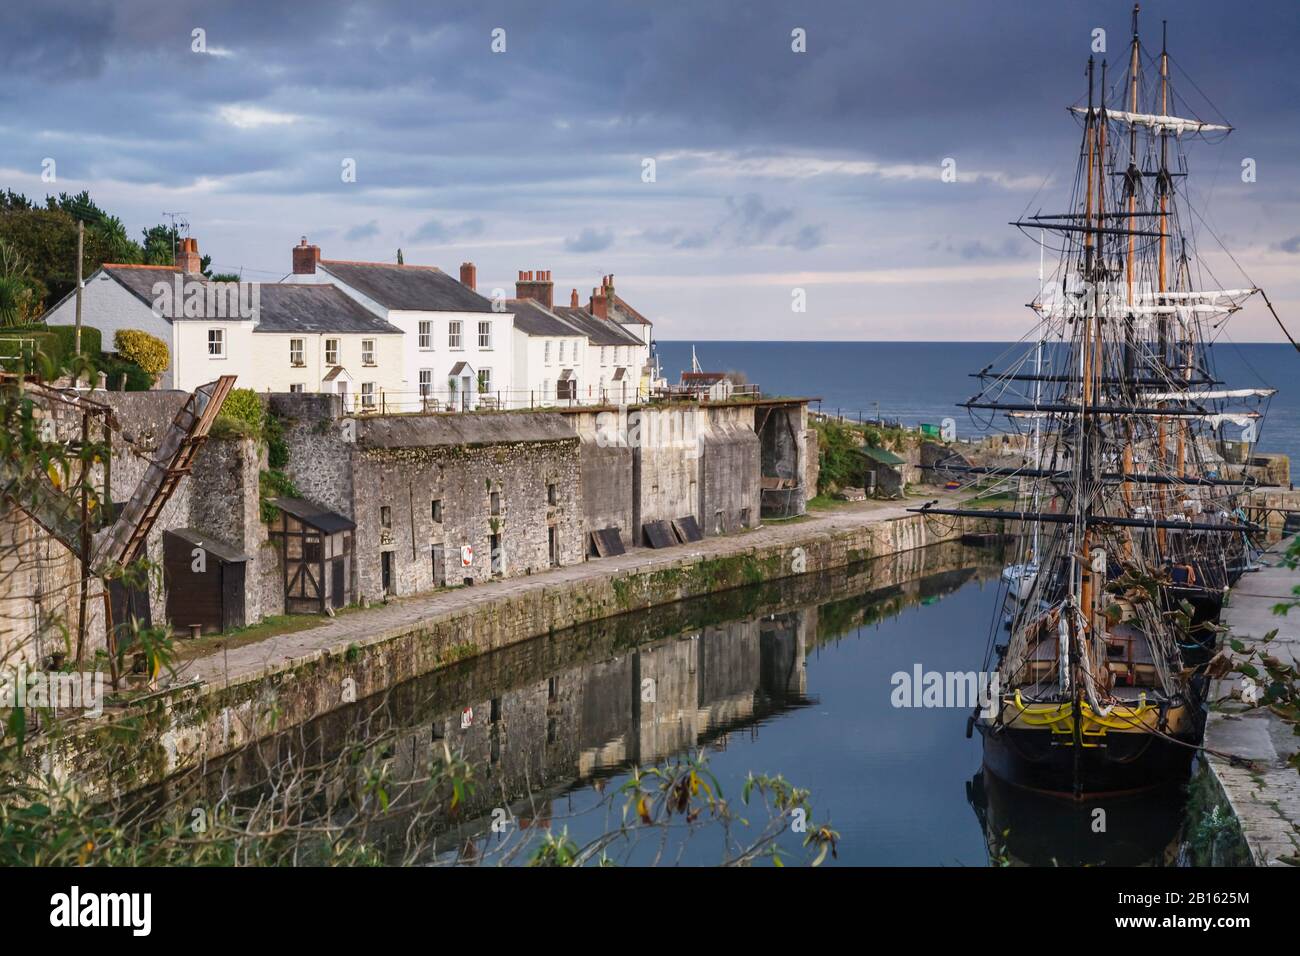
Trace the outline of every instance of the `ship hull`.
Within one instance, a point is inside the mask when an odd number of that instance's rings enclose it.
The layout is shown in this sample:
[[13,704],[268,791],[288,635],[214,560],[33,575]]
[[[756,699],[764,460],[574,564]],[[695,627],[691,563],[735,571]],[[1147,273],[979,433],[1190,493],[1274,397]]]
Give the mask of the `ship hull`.
[[984,748],[983,764],[986,770],[1007,784],[1038,793],[1074,798],[1076,773],[1080,782],[1078,793],[1085,796],[1135,793],[1185,783],[1189,776],[1195,751],[1188,743],[1148,734],[1111,734],[1104,746],[1085,746],[1081,750],[1076,769],[1075,747],[1045,730],[998,727],[978,721]]

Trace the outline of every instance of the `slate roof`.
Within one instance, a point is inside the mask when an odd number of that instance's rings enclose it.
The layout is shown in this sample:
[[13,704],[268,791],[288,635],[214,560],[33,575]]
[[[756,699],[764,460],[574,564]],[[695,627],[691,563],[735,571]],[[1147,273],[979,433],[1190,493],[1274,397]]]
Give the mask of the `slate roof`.
[[559,316],[574,325],[596,345],[645,345],[639,338],[623,329],[615,323],[607,319],[602,319],[588,312],[583,307],[555,307],[553,311]]
[[[279,333],[296,332],[402,334],[402,330],[382,319],[333,285],[258,283],[259,314],[255,332]],[[173,266],[152,266],[105,264],[102,269],[151,309],[156,298],[152,287],[158,282],[172,283],[179,270]],[[200,274],[182,274],[186,284],[195,283],[205,286],[211,281]],[[199,321],[206,320],[178,315],[173,319]]]
[[[176,266],[157,266],[104,264],[102,268],[129,291],[151,308],[156,298],[152,288],[155,283],[160,282],[172,283],[174,274],[180,273]],[[205,283],[208,281],[200,274],[191,274],[185,279]]]
[[[615,311],[623,314],[623,320],[625,324],[640,324],[651,325],[652,323],[640,313],[629,305],[615,293],[611,305]],[[620,321],[618,314],[614,316],[615,322]]]
[[893,466],[904,464],[906,460],[884,449],[874,446],[868,446],[861,447],[860,451],[869,458],[879,463],[886,465]]
[[491,301],[435,267],[326,260],[320,260],[318,268],[367,296],[385,308],[405,311],[493,312]]
[[278,333],[294,332],[402,334],[402,330],[379,317],[333,285],[282,284],[262,283],[260,287],[260,310],[255,332]]
[[545,336],[585,336],[586,333],[547,308],[541,303],[531,299],[512,299],[507,301],[507,307],[514,315],[514,327],[528,335]]
[[163,532],[172,534],[193,546],[202,548],[222,562],[229,564],[247,562],[249,559],[247,555],[235,548],[206,534],[197,528],[174,528]]
[[308,525],[326,534],[332,534],[340,531],[355,530],[356,526],[354,522],[342,515],[319,506],[305,499],[288,497],[271,498],[271,504]]

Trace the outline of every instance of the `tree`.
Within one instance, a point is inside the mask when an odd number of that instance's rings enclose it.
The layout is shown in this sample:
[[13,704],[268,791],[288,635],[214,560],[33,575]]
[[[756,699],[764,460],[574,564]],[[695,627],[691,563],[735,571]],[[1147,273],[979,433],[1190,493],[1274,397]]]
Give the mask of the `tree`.
[[0,326],[21,326],[31,324],[41,309],[40,285],[31,278],[29,269],[14,246],[0,238]]
[[47,196],[43,207],[11,189],[0,193],[0,239],[8,244],[27,269],[25,283],[31,291],[29,313],[37,316],[75,289],[78,219],[86,226],[83,254],[83,275],[88,275],[105,262],[136,263],[144,261],[142,247],[130,239],[123,222],[99,207],[86,191],[73,195]]

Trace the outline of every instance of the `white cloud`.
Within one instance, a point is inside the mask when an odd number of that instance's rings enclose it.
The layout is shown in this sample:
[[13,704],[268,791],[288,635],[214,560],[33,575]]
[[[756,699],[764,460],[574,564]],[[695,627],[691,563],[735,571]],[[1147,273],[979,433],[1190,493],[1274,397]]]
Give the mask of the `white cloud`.
[[[889,180],[941,182],[941,165],[937,159],[933,164],[901,163],[885,163],[862,159],[841,159],[793,154],[747,155],[737,152],[710,150],[682,150],[666,154],[660,158],[665,162],[682,161],[690,164],[687,175],[725,175],[747,177],[764,177],[799,180],[825,176],[866,177]],[[966,169],[958,162],[958,182],[989,182],[1007,189],[1036,189],[1043,185],[1042,177],[1012,175],[1006,172],[981,169]]]
[[220,107],[218,111],[219,118],[230,125],[242,129],[254,129],[267,126],[289,125],[297,122],[301,118],[292,114],[276,112],[259,107],[232,104]]

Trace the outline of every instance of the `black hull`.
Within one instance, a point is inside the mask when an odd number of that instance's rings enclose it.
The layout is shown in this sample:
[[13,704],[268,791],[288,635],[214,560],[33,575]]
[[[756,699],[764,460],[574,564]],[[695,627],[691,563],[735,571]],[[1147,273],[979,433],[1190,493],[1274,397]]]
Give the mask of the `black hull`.
[[[1080,783],[1079,796],[1093,796],[1138,793],[1157,788],[1185,784],[1189,777],[1195,751],[1192,747],[1150,734],[1111,733],[1105,747],[1084,747],[1079,757],[1078,776]],[[1034,792],[1069,798],[1076,797],[1074,746],[1054,744],[1054,735],[1041,730],[994,728],[982,722],[976,722],[984,739],[984,767],[1003,782]]]

